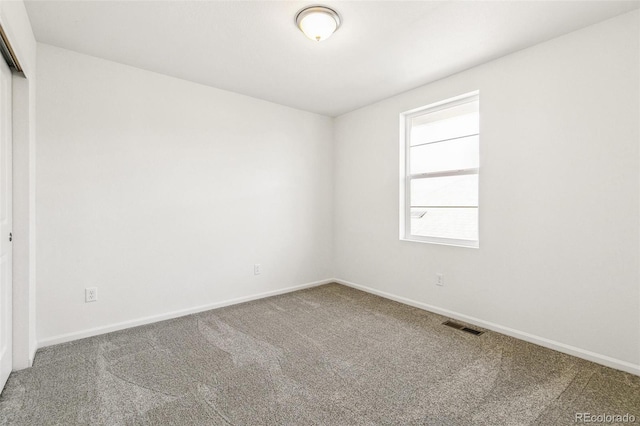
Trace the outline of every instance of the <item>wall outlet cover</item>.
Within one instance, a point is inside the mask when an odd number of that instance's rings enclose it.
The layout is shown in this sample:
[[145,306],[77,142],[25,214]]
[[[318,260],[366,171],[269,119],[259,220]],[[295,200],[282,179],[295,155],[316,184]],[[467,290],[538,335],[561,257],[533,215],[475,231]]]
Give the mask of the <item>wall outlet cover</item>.
[[85,288],[85,303],[92,302],[94,302],[98,300],[97,287],[88,287],[90,288]]

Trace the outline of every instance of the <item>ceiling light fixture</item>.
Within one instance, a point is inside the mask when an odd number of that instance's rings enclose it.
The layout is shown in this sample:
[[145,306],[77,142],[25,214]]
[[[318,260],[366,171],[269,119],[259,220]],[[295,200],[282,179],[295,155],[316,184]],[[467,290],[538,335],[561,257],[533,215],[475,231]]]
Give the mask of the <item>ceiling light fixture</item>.
[[296,24],[305,35],[310,39],[316,41],[322,41],[328,38],[340,27],[341,21],[339,15],[332,9],[322,6],[312,6],[302,9],[296,16]]

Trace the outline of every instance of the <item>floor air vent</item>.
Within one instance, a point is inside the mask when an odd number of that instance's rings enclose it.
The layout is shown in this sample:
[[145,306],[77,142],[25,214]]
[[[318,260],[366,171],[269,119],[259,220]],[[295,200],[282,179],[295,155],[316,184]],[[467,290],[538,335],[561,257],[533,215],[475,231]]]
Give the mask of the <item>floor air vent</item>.
[[442,323],[445,325],[465,332],[478,336],[484,333],[481,331],[467,327],[461,324],[457,323],[453,321],[448,320]]

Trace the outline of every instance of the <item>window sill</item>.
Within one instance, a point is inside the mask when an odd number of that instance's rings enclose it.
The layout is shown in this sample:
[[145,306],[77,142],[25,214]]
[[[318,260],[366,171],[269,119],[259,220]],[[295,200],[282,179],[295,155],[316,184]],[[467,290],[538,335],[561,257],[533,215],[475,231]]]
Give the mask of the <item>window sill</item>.
[[413,237],[399,237],[400,241],[412,242],[421,243],[450,246],[466,248],[479,249],[479,241],[460,240],[450,239],[445,238],[427,237]]

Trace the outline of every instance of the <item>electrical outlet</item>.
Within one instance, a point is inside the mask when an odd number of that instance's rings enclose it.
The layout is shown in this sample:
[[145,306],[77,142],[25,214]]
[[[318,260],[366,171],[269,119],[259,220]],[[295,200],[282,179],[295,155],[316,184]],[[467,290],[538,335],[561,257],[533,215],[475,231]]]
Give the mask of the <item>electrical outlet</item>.
[[98,293],[97,287],[92,287],[88,288],[85,288],[85,303],[92,302],[94,302],[98,300]]
[[261,273],[261,265],[259,264],[254,264],[254,275],[260,275]]
[[444,275],[441,273],[436,273],[436,285],[439,286],[444,286]]

